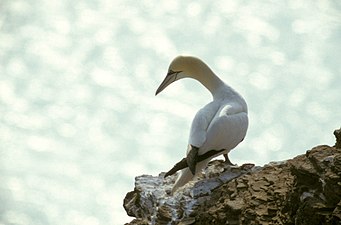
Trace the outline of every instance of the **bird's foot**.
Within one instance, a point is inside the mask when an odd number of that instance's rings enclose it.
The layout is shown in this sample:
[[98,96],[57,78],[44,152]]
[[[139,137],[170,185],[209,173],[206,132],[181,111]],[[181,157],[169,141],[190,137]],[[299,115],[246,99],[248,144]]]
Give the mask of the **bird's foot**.
[[225,159],[225,163],[230,166],[237,166],[237,165],[232,163],[229,158],[228,155],[229,154],[223,154],[223,155]]
[[186,159],[188,166],[190,170],[193,175],[195,174],[197,161],[198,153],[199,148],[198,148],[194,146],[190,145],[190,149],[187,155]]

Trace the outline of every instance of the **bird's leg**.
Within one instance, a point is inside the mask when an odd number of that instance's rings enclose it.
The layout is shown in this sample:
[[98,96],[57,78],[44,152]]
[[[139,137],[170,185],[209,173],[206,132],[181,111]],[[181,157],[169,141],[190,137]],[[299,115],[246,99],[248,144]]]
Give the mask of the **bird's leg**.
[[234,165],[230,160],[228,157],[228,154],[223,154],[223,155],[225,159],[225,163],[228,165],[234,166]]
[[189,168],[193,175],[195,174],[197,161],[198,153],[199,148],[191,145],[189,145],[189,149],[190,148],[186,158],[187,163]]

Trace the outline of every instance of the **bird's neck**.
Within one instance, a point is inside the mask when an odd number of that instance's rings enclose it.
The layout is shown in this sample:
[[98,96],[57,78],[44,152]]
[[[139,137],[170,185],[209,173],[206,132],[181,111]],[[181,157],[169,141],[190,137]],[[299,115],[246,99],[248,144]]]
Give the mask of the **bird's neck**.
[[196,74],[195,79],[196,79],[211,92],[211,93],[214,99],[218,91],[222,86],[226,86],[224,82],[216,75],[215,74],[208,66],[204,64],[198,70],[194,72]]
[[212,72],[210,75],[203,76],[201,80],[200,81],[212,94],[213,95],[218,88],[222,85],[223,85],[223,81],[217,76]]
[[197,80],[211,92],[213,99],[228,98],[234,97],[235,96],[239,96],[239,95],[236,91],[226,84],[211,70],[209,66],[202,61],[197,59],[196,59],[191,62],[191,66],[188,69],[189,72],[191,77]]

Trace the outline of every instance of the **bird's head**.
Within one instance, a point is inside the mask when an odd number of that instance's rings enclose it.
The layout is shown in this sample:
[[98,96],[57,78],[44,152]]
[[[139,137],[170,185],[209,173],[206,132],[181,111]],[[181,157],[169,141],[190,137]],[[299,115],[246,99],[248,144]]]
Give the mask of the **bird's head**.
[[177,56],[171,63],[169,67],[168,72],[166,76],[163,81],[158,88],[155,94],[156,95],[166,88],[169,85],[177,80],[188,77],[195,78],[196,72],[196,71],[201,64],[204,64],[201,60],[195,57],[189,56]]

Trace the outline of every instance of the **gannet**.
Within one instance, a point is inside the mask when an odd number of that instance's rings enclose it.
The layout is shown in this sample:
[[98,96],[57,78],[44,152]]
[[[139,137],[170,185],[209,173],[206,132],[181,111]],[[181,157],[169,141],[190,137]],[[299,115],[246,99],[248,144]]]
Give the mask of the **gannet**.
[[[172,189],[172,194],[180,187],[184,185],[195,177],[201,170],[205,168],[211,159],[219,155],[223,154],[227,163],[231,164],[227,154],[243,140],[246,134],[248,126],[247,104],[242,96],[236,91],[225,83],[200,59],[192,56],[177,56],[171,63],[166,76],[156,91],[155,95],[159,94],[163,90],[172,83],[183,78],[192,78],[198,81],[209,90],[212,95],[213,100],[206,105],[197,112],[193,120],[191,125],[186,158],[177,164],[186,163],[179,169],[183,168]],[[174,173],[173,169],[165,175],[170,175]]]

